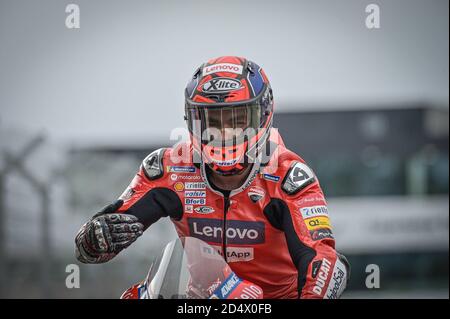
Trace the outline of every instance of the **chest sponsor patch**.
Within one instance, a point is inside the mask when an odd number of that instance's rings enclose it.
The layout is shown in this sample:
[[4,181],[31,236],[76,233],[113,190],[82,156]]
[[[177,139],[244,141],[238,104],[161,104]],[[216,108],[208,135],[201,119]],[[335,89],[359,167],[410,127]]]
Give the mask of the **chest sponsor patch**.
[[206,183],[202,182],[185,182],[184,185],[186,190],[202,190],[206,189]]
[[209,214],[215,212],[214,208],[213,208],[209,206],[200,206],[195,208],[195,212],[201,214]]
[[185,205],[205,205],[206,203],[206,199],[204,198],[185,198]]
[[170,175],[170,179],[173,181],[182,180],[200,180],[201,178],[201,176],[197,175],[179,175],[174,173]]
[[265,191],[260,187],[251,187],[248,191],[248,195],[251,200],[255,203],[260,200],[265,196]]
[[[227,262],[246,262],[250,261],[254,259],[254,248],[252,247],[235,247],[227,246],[226,251],[226,258]],[[222,246],[214,246],[218,253],[222,256],[223,256],[222,250]]]
[[194,173],[196,170],[197,169],[193,166],[167,166],[166,168],[167,172],[178,173]]
[[184,189],[184,184],[181,182],[176,182],[174,185],[174,189],[179,192],[183,191]]
[[305,223],[309,231],[314,230],[322,228],[331,228],[331,225],[328,217],[322,216],[318,216],[320,217],[308,218],[310,219],[305,219]]
[[201,191],[193,190],[191,191],[185,191],[184,193],[185,197],[202,197],[202,198],[206,197],[206,191]]
[[223,234],[224,230],[222,219],[202,218],[187,218],[190,235],[207,242],[218,243],[222,243],[223,239],[223,235],[226,235],[226,240],[227,244],[261,244],[265,242],[265,226],[264,222],[250,221],[228,220],[226,222],[226,227],[225,234]]

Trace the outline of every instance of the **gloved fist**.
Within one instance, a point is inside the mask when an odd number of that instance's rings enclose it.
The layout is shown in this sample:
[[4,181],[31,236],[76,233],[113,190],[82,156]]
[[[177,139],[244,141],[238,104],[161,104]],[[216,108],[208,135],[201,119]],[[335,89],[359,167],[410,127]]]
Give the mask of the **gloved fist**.
[[143,224],[139,223],[135,216],[116,212],[123,204],[123,200],[119,200],[114,203],[106,207],[83,226],[80,230],[76,237],[77,257],[81,262],[90,263],[100,263],[105,262],[111,259],[121,251],[129,246],[139,237],[143,234],[144,228]]

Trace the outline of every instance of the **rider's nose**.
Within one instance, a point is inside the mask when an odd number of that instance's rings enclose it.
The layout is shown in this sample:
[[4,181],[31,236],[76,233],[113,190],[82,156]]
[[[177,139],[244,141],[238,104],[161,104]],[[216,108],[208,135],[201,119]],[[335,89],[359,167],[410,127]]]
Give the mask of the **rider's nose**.
[[235,133],[233,128],[224,128],[222,131],[222,135],[225,140],[229,140],[233,138]]

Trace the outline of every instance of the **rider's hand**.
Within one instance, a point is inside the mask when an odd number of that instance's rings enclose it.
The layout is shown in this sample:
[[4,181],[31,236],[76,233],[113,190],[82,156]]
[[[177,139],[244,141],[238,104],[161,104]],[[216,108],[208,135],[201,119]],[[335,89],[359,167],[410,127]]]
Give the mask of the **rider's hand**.
[[123,204],[123,200],[117,200],[116,202],[106,207],[83,226],[76,237],[77,257],[81,262],[90,263],[99,263],[107,261],[112,258],[135,241],[138,237],[142,235],[144,227],[135,216],[116,212]]

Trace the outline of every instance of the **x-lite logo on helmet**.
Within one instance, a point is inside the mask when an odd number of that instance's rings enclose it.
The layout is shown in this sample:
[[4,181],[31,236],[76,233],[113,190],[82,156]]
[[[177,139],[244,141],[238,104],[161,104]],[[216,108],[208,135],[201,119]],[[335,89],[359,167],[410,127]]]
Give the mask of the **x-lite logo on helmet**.
[[237,90],[243,87],[241,81],[230,78],[213,78],[205,83],[202,87],[202,91],[206,93],[220,93],[227,92],[235,90]]
[[[216,172],[225,175],[236,174],[241,172],[253,162],[258,160],[258,156],[248,156],[255,150],[260,150],[267,141],[272,122],[273,110],[273,99],[270,84],[262,68],[253,62],[241,57],[231,56],[225,56],[209,60],[199,67],[185,89],[185,116],[191,136],[191,141],[196,152],[201,155],[201,162]],[[213,130],[220,134],[208,134]]]

